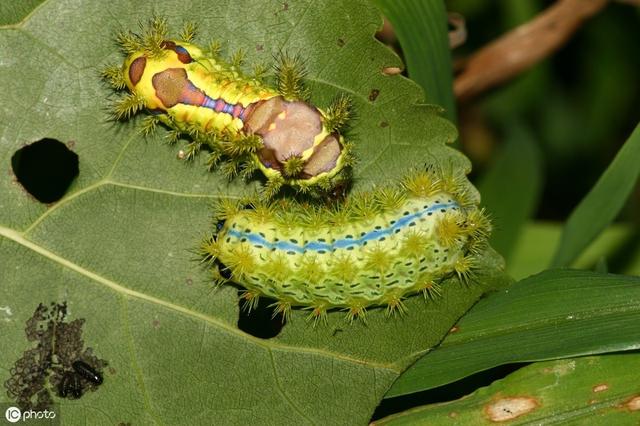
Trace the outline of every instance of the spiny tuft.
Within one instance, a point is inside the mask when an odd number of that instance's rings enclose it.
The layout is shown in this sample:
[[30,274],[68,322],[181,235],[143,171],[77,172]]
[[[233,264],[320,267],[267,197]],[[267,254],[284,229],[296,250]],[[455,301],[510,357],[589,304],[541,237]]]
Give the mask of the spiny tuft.
[[144,97],[134,93],[129,93],[116,102],[113,108],[113,116],[116,121],[125,120],[130,119],[134,115],[144,109],[146,105],[146,101]]
[[117,90],[121,90],[126,88],[126,83],[123,74],[122,66],[116,65],[111,65],[103,69],[101,73],[101,77],[109,83],[113,88]]
[[256,290],[246,290],[241,293],[241,297],[243,301],[242,308],[245,312],[250,313],[258,307],[260,296],[260,292]]
[[324,119],[325,125],[329,132],[330,133],[338,132],[343,133],[352,118],[352,113],[353,107],[351,98],[347,95],[342,93],[336,97],[324,113]]
[[305,87],[303,81],[306,75],[306,71],[302,59],[298,56],[290,56],[283,53],[276,58],[276,84],[279,92],[287,101],[302,100],[307,100],[309,96],[309,92]]
[[185,41],[186,42],[192,42],[196,35],[197,31],[197,25],[195,22],[189,21],[184,23],[184,25],[180,35],[181,40]]
[[303,170],[305,165],[305,161],[299,156],[294,155],[286,159],[283,164],[283,172],[284,176],[289,178],[292,177],[297,177]]

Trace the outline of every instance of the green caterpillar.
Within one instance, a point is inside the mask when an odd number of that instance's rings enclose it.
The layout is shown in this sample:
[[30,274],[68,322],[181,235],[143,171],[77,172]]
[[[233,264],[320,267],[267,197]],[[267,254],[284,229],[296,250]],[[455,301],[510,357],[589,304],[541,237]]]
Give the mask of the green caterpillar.
[[281,200],[269,203],[253,201],[247,209],[244,202],[222,201],[216,210],[217,227],[213,234],[202,243],[201,254],[206,260],[214,263],[212,270],[217,283],[235,282],[246,289],[243,295],[247,309],[253,309],[261,295],[276,299],[275,311],[288,317],[293,306],[308,308],[315,319],[322,318],[329,309],[346,309],[349,320],[364,315],[368,307],[386,306],[388,313],[405,310],[402,300],[409,295],[420,292],[427,296],[439,293],[439,284],[444,278],[455,275],[465,282],[477,265],[477,255],[485,248],[491,225],[483,211],[478,209],[463,176],[431,170],[414,173],[403,181],[402,185],[355,195],[334,208],[320,207],[291,200]]
[[187,134],[192,140],[183,156],[189,160],[206,145],[211,152],[207,165],[212,168],[222,159],[228,160],[222,170],[231,177],[240,174],[246,178],[259,169],[268,180],[263,193],[269,198],[286,184],[305,194],[318,189],[326,192],[345,180],[353,159],[350,145],[341,133],[350,117],[350,100],[340,96],[325,112],[304,101],[308,94],[302,84],[304,72],[298,59],[282,56],[277,72],[277,88],[269,87],[257,77],[246,76],[239,70],[239,55],[230,64],[219,58],[217,45],[204,49],[190,42],[194,35],[194,25],[187,25],[180,40],[168,38],[166,21],[155,17],[141,34],[123,33],[118,36],[118,42],[127,56],[123,65],[109,66],[102,74],[117,90],[128,89],[129,93],[114,106],[115,119],[126,119],[145,109],[152,114],[144,120],[143,131],[149,134],[159,122],[171,129],[170,137],[173,142]]

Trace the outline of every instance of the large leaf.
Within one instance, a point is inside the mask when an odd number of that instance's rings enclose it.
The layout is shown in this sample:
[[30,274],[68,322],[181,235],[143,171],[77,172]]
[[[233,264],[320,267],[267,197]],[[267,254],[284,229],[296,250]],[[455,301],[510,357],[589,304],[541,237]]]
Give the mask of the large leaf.
[[[117,30],[137,29],[137,22],[160,13],[176,28],[184,19],[198,22],[203,41],[212,36],[231,49],[244,48],[248,61],[269,61],[278,50],[304,54],[315,103],[325,105],[336,93],[345,92],[353,97],[358,115],[354,128],[358,157],[355,190],[401,177],[409,167],[437,163],[468,170],[468,159],[443,145],[457,137],[452,125],[437,115],[434,108],[418,104],[423,94],[417,85],[399,76],[383,76],[381,68],[399,63],[395,56],[372,38],[382,19],[365,1],[218,1],[147,1],[47,0],[23,22],[0,30],[0,84],[4,89],[0,112],[0,158],[5,170],[0,176],[0,302],[4,321],[0,321],[0,381],[4,383],[14,362],[29,345],[24,336],[24,324],[39,302],[68,300],[70,318],[86,318],[84,338],[99,357],[110,361],[103,386],[78,401],[61,401],[65,422],[101,424],[133,423],[201,424],[222,423],[365,423],[389,386],[410,363],[438,343],[454,322],[488,289],[505,283],[499,256],[487,252],[479,278],[468,286],[453,281],[445,283],[443,296],[432,303],[415,296],[408,301],[408,316],[388,319],[380,309],[371,311],[367,323],[348,324],[340,312],[329,314],[329,324],[313,327],[298,309],[278,337],[268,340],[253,337],[237,329],[238,307],[236,289],[228,286],[214,292],[207,284],[208,276],[190,253],[210,225],[209,203],[217,197],[239,197],[260,183],[227,182],[217,173],[206,173],[202,163],[187,167],[176,160],[176,148],[141,139],[134,126],[108,122],[106,107],[112,93],[97,77],[104,63],[122,60],[112,40]],[[72,145],[80,160],[80,175],[63,199],[52,205],[42,205],[23,191],[10,172],[10,158],[20,146],[45,137],[55,138]]]
[[373,424],[391,426],[425,424],[432,425],[449,425],[453,422],[458,425],[473,425],[503,422],[513,425],[589,424],[636,425],[640,422],[640,383],[636,373],[640,367],[640,354],[623,354],[560,360],[537,363],[523,368],[462,399],[448,403],[428,405],[397,414],[378,421]]
[[420,391],[449,383],[476,372],[503,364],[626,350],[640,349],[640,336],[637,331],[640,320],[640,278],[575,270],[550,270],[516,283],[509,288],[489,296],[480,302],[462,318],[455,329],[437,349],[423,357],[395,382],[387,396],[395,396]]

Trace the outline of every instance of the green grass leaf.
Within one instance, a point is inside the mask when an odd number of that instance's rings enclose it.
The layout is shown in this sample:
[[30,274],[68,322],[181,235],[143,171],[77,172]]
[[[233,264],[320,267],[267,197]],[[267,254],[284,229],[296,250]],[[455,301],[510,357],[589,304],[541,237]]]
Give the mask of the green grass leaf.
[[[640,241],[637,228],[633,224],[621,223],[611,225],[605,229],[587,249],[582,252],[580,256],[573,264],[575,268],[584,269],[594,269],[599,259],[605,259],[611,272],[630,275],[640,275]],[[531,222],[524,227],[521,237],[513,250],[507,269],[508,274],[518,280],[543,271],[549,263],[553,254],[552,250],[558,244],[562,231],[562,225],[557,223]]]
[[461,399],[446,403],[429,405],[402,412],[377,421],[372,424],[393,426],[422,424],[437,425],[449,425],[453,423],[460,425],[474,425],[495,422],[507,422],[514,425],[531,424],[587,424],[636,425],[640,419],[640,386],[636,372],[640,367],[640,354],[620,354],[559,360],[536,363],[525,367]]
[[569,266],[596,237],[618,214],[636,184],[640,175],[640,124],[634,131],[595,185],[575,209],[570,216],[563,231],[562,236],[551,263],[551,267]]
[[107,5],[99,1],[47,0],[21,24],[0,29],[3,99],[0,109],[0,161],[7,166],[18,148],[48,136],[70,145],[80,158],[80,174],[61,201],[46,206],[29,196],[8,170],[0,175],[0,334],[0,383],[8,378],[13,364],[31,344],[24,336],[24,324],[39,303],[67,300],[70,320],[85,318],[84,339],[99,357],[110,362],[101,387],[76,401],[54,399],[59,402],[66,423],[119,424],[175,424],[282,423],[335,423],[365,424],[390,385],[408,365],[436,345],[462,314],[487,290],[505,284],[502,260],[493,252],[487,252],[477,284],[466,286],[454,280],[444,283],[443,297],[431,302],[415,296],[406,301],[410,313],[400,318],[386,318],[382,308],[370,311],[367,323],[347,324],[341,311],[329,314],[328,325],[313,327],[299,309],[277,337],[265,341],[238,330],[238,289],[228,286],[213,291],[209,277],[192,252],[210,226],[211,201],[223,197],[240,197],[254,190],[259,183],[227,182],[219,172],[206,173],[204,155],[186,166],[175,158],[180,147],[160,143],[164,130],[145,142],[133,123],[109,123],[107,106],[114,95],[98,76],[103,65],[122,60],[113,39],[117,31],[134,29],[154,14],[166,16],[176,33],[187,19],[199,23],[201,42],[219,39],[227,52],[243,48],[247,62],[272,62],[273,55],[281,51],[304,54],[314,103],[325,107],[338,92],[352,96],[358,118],[354,124],[356,151],[360,161],[355,171],[355,190],[399,179],[410,168],[437,163],[468,171],[470,161],[444,144],[456,139],[455,127],[437,114],[437,108],[424,105],[421,87],[399,76],[383,76],[382,67],[397,64],[397,57],[373,38],[383,19],[368,2],[249,0],[216,2],[167,0],[163,2],[116,0]]
[[443,0],[428,1],[418,0],[373,0],[393,26],[401,46],[407,67],[409,77],[418,83],[424,90],[427,102],[437,104],[444,108],[446,117],[452,121],[456,120],[455,100],[453,93],[453,78],[451,54],[449,46],[447,24],[447,13]]
[[635,277],[574,270],[550,270],[521,281],[482,300],[461,319],[454,332],[450,333],[439,347],[419,360],[396,381],[385,397],[391,397],[420,391],[450,383],[474,373],[503,364],[635,349],[640,348],[638,325],[640,321],[640,277]]

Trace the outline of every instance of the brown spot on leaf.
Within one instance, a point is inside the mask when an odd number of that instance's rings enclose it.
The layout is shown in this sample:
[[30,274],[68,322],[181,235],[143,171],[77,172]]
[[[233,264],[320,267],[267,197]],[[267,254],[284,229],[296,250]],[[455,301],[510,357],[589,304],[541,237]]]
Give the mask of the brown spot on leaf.
[[381,128],[385,128],[389,126],[389,123],[385,121],[383,121],[379,123],[379,125]]
[[640,396],[635,396],[625,403],[625,406],[631,411],[636,411],[640,410]]
[[484,411],[489,420],[496,422],[502,422],[511,420],[524,415],[536,409],[539,404],[536,399],[529,397],[502,397],[485,406]]
[[455,326],[450,329],[449,334],[451,334],[455,333],[459,331],[459,327],[457,326]]
[[380,91],[379,89],[372,89],[369,94],[368,99],[372,102],[376,100],[379,95]]
[[338,37],[337,42],[338,47],[343,47],[345,45],[345,41],[341,38],[339,38]]
[[593,392],[596,393],[605,391],[609,389],[609,386],[606,384],[597,384],[599,385],[595,385],[592,389]]
[[403,70],[399,67],[395,67],[391,66],[393,67],[384,67],[382,70],[382,74],[385,75],[390,76],[400,74],[402,71]]
[[152,322],[152,326],[157,329],[160,327],[160,321],[158,319],[154,319]]

